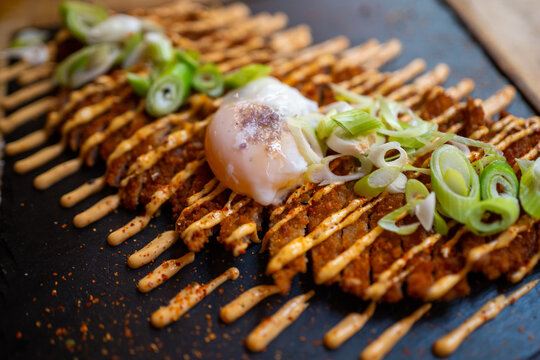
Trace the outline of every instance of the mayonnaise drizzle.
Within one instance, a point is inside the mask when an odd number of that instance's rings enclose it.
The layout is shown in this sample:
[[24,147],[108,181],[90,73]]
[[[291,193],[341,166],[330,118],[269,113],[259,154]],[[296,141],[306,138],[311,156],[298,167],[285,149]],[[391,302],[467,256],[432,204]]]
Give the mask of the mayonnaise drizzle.
[[256,305],[269,296],[279,293],[280,291],[279,287],[275,285],[261,285],[250,288],[225,306],[220,311],[220,319],[224,322],[228,324],[232,323],[245,314]]
[[105,177],[101,175],[101,177],[93,179],[87,182],[70,192],[62,196],[60,202],[62,206],[69,208],[75,205],[89,196],[100,191],[104,188],[106,184]]
[[5,134],[12,132],[16,128],[29,121],[47,112],[53,108],[56,103],[56,98],[49,96],[40,99],[22,108],[17,110],[5,118],[0,120],[0,130]]
[[361,360],[375,360],[382,359],[385,355],[389,353],[398,341],[407,334],[416,321],[418,321],[431,307],[431,303],[425,304],[410,315],[402,319],[387,329],[374,341],[364,349],[360,356]]
[[11,109],[16,107],[30,100],[46,93],[52,90],[56,87],[56,83],[51,79],[45,79],[40,81],[19,90],[3,98],[1,102],[3,107],[7,109]]
[[120,204],[121,200],[119,194],[114,194],[106,197],[98,202],[90,208],[79,214],[74,217],[73,222],[76,227],[81,228],[87,226],[92,223],[102,218],[117,208]]
[[508,296],[500,295],[489,301],[483,306],[472,316],[457,328],[453,331],[436,341],[433,347],[433,351],[437,356],[446,357],[451,355],[461,344],[465,339],[469,335],[486,322],[496,317],[502,309],[511,304],[512,304],[531,290],[540,282],[540,279],[536,279],[524,285]]
[[198,283],[194,283],[188,286],[178,293],[170,302],[168,306],[163,306],[161,307],[151,315],[151,322],[153,326],[161,328],[177,320],[190,309],[197,304],[218,287],[228,280],[236,280],[239,275],[239,270],[233,266],[216,278],[208,283],[201,285]]
[[363,313],[350,313],[330,330],[324,335],[324,342],[325,346],[331,349],[337,349],[346,341],[350,338],[362,328],[372,316],[376,307],[376,302],[371,302]]
[[153,216],[159,209],[180,187],[189,177],[193,176],[198,168],[205,163],[205,159],[190,162],[183,170],[179,172],[172,178],[167,186],[161,188],[152,195],[151,199],[145,208],[145,214],[136,217],[127,224],[112,233],[108,237],[108,243],[113,246],[119,245],[125,240],[139,232],[147,226]]
[[307,301],[314,295],[314,291],[312,289],[310,292],[295,297],[282,306],[278,311],[268,318],[264,319],[249,335],[246,340],[246,345],[248,349],[254,352],[259,352],[264,350],[268,344],[280,334],[283,330],[294,322],[308,306]]
[[190,252],[185,255],[179,258],[165,261],[155,269],[139,281],[137,285],[138,290],[144,293],[148,292],[152,290],[162,284],[173,276],[178,272],[184,267],[189,264],[193,262],[195,258],[195,254],[192,252]]
[[127,263],[130,268],[138,268],[149,263],[154,260],[165,251],[171,247],[176,242],[179,237],[178,231],[173,230],[162,233],[141,249],[133,253],[128,259]]

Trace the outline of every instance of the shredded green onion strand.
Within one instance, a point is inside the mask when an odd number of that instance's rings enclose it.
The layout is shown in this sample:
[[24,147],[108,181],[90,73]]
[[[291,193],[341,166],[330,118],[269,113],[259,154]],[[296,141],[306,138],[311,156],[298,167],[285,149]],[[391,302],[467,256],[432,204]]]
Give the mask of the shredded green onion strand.
[[86,38],[88,33],[92,27],[107,19],[108,15],[108,11],[103,7],[86,3],[74,1],[65,1],[60,4],[60,15],[67,28],[74,37],[83,42],[86,42]]
[[[509,197],[498,197],[477,202],[473,204],[467,213],[466,221],[466,225],[474,234],[485,236],[494,234],[502,231],[506,229],[516,222],[519,217],[520,208],[517,199]],[[498,218],[490,222],[484,222],[490,220],[490,214],[493,214]]]
[[345,101],[357,105],[356,108],[364,110],[371,113],[371,110],[374,104],[374,100],[370,97],[354,93],[346,89],[335,84],[331,83],[330,86],[334,94],[335,100]]
[[522,206],[526,213],[535,218],[540,218],[540,157],[533,164],[529,165],[527,169],[522,173],[519,190],[519,197]]
[[410,164],[406,164],[402,167],[402,171],[413,171],[418,172],[422,174],[429,175],[431,175],[431,170],[428,168],[422,168],[416,167]]
[[222,95],[224,90],[224,81],[223,76],[216,65],[212,63],[207,63],[197,68],[193,76],[193,87],[198,91],[207,95],[211,97],[218,97]]
[[241,87],[255,79],[263,77],[268,75],[272,72],[272,68],[270,66],[259,64],[251,64],[243,67],[239,69],[225,75],[224,79],[226,88],[235,89]]
[[480,200],[480,188],[478,176],[469,161],[460,150],[453,146],[449,145],[444,145],[434,151],[431,157],[430,165],[432,173],[431,180],[432,188],[435,193],[441,208],[445,214],[462,223],[465,223],[469,209]]
[[379,129],[383,126],[382,122],[376,118],[372,116],[366,112],[358,109],[355,109],[343,112],[342,112],[331,117],[333,121],[334,121],[349,134],[353,136],[361,135],[374,130]]
[[174,112],[181,106],[188,95],[191,86],[192,76],[192,71],[188,66],[182,63],[178,63],[169,65],[156,80],[151,85],[146,96],[146,109],[149,114],[156,117],[162,116]]
[[422,200],[416,200],[416,201],[409,203],[404,206],[393,211],[386,215],[378,221],[378,225],[382,228],[389,231],[396,233],[400,235],[410,235],[416,231],[420,224],[419,222],[409,224],[400,226],[397,225],[397,222],[418,205]]
[[[506,162],[498,161],[494,161],[483,170],[480,176],[481,198],[485,200],[502,196],[505,196],[514,198],[518,196],[519,183],[517,178],[511,167]],[[498,191],[500,187],[502,191]]]
[[357,181],[354,186],[354,190],[357,195],[369,198],[377,196],[381,193],[391,184],[397,179],[400,173],[400,169],[397,167],[384,167],[373,172]]
[[518,164],[522,173],[524,173],[530,166],[534,164],[534,162],[533,160],[517,159],[516,160],[516,161]]
[[127,76],[127,80],[134,90],[137,95],[142,96],[146,96],[151,85],[150,80],[148,75],[142,75],[134,73],[128,73]]
[[380,110],[379,114],[382,120],[390,129],[397,130],[403,130],[405,123],[399,120],[397,114],[394,113],[390,107],[390,105],[385,99],[385,98],[380,95],[377,98]]
[[328,138],[334,131],[338,126],[337,122],[333,121],[332,116],[338,113],[335,109],[332,109],[319,122],[316,129],[317,136],[322,140]]
[[117,63],[122,63],[129,55],[133,53],[137,47],[141,44],[143,40],[143,35],[140,31],[133,34],[124,42],[124,46],[120,55],[117,61]]
[[449,228],[446,222],[442,216],[435,210],[434,215],[433,229],[434,229],[436,233],[443,235],[447,235],[449,230]]

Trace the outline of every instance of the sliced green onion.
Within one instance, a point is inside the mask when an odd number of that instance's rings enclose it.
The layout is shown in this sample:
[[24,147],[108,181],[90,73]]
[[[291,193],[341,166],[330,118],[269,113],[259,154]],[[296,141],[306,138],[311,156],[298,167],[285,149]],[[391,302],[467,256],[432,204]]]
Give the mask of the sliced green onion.
[[200,63],[199,60],[201,56],[197,51],[193,50],[175,49],[174,53],[177,60],[186,64],[191,67],[194,70],[199,67]]
[[34,28],[27,28],[18,32],[13,40],[10,42],[9,46],[10,48],[19,47],[25,47],[39,45],[43,44],[48,37],[48,31]]
[[[475,234],[485,236],[494,234],[502,231],[506,229],[516,222],[519,216],[520,209],[517,199],[508,197],[499,197],[486,200],[483,200],[473,204],[467,213],[465,225]],[[488,223],[484,222],[489,219],[489,214],[495,214],[499,219]]]
[[415,151],[414,154],[416,156],[420,156],[424,154],[426,154],[440,147],[449,141],[454,138],[455,134],[451,133],[441,133],[437,134],[438,138],[434,141],[429,143]]
[[443,235],[447,235],[449,230],[449,228],[446,222],[442,216],[435,210],[434,215],[433,229],[434,229],[436,233]]
[[519,197],[523,208],[528,214],[535,218],[540,218],[540,158],[539,158],[523,172],[520,183]]
[[397,177],[386,189],[387,192],[391,194],[399,193],[403,193],[405,192],[406,184],[408,179],[406,175],[400,172]]
[[224,81],[223,76],[216,65],[211,63],[208,63],[197,68],[193,76],[193,87],[198,91],[207,95],[211,97],[218,97],[222,95],[224,90]]
[[342,128],[346,131],[352,136],[355,136],[367,133],[376,129],[380,129],[383,125],[382,122],[364,111],[356,109],[346,111],[332,116],[331,118]]
[[174,53],[172,45],[171,40],[161,33],[157,32],[151,32],[153,33],[148,33],[144,36],[144,40],[146,43],[146,53],[150,60],[156,63],[167,63],[171,61],[174,57]]
[[[433,152],[430,165],[432,173],[431,180],[432,188],[436,195],[439,203],[443,212],[461,223],[465,223],[469,209],[480,200],[480,188],[478,176],[469,161],[460,150],[453,146],[449,145],[444,145]],[[466,185],[463,190],[463,183]]]
[[494,144],[483,142],[484,141],[475,140],[457,135],[455,135],[453,139],[453,141],[469,146],[481,148],[491,153],[502,155],[502,152],[493,145]]
[[341,154],[354,156],[357,157],[367,154],[372,146],[384,143],[385,138],[375,133],[368,134],[355,137],[351,137],[346,134],[345,130],[338,128],[330,135],[330,137],[325,141],[329,148]]
[[142,27],[141,21],[137,18],[126,14],[116,14],[97,24],[90,29],[86,35],[86,41],[91,44],[106,42],[122,42],[132,35],[141,31]]
[[332,172],[329,165],[334,160],[344,156],[342,155],[334,155],[330,156],[323,158],[320,164],[313,164],[309,166],[305,175],[307,181],[309,181],[323,185],[327,185],[327,184],[344,182],[358,179],[364,176],[370,172],[372,168],[371,162],[366,161],[365,157],[358,158],[361,165],[352,174],[346,175],[337,175]]
[[272,68],[266,65],[258,64],[250,64],[232,72],[225,75],[224,79],[226,88],[234,89],[239,88],[250,82],[255,79],[269,75],[272,71]]
[[[395,167],[402,168],[406,163],[407,165],[408,157],[407,152],[401,147],[399,143],[395,142],[389,142],[387,143],[373,146],[370,150],[368,157],[369,160],[373,162],[374,165],[380,168],[387,167]],[[390,150],[395,150],[399,152],[399,157],[391,161],[387,161],[385,158],[387,152],[392,151]]]
[[[139,47],[143,40],[143,35],[140,31],[132,34],[128,37],[124,43],[124,46],[118,60],[119,63],[122,63]],[[132,66],[137,61],[133,61],[133,64],[126,64],[129,66],[122,66],[125,68]]]
[[[514,198],[518,196],[518,191],[519,183],[517,178],[511,167],[506,162],[498,161],[494,161],[483,170],[480,176],[481,198],[485,200],[502,196],[506,196]],[[502,192],[498,190],[501,188]]]
[[386,215],[378,221],[378,225],[382,228],[389,231],[396,233],[400,235],[410,235],[416,231],[420,224],[419,222],[412,223],[407,225],[398,226],[396,223],[419,204],[423,200],[417,200],[393,211]]
[[534,162],[533,160],[517,159],[516,160],[516,161],[519,166],[522,173],[524,173],[530,166],[534,164]]
[[418,180],[414,179],[408,179],[405,189],[405,194],[407,202],[408,203],[412,202],[417,200],[426,198],[429,194],[427,187],[423,183]]
[[500,161],[505,162],[506,160],[507,159],[503,156],[495,153],[492,153],[488,151],[488,153],[472,164],[473,166],[476,170],[479,175],[484,169],[486,167],[490,164],[495,161]]
[[427,175],[431,175],[431,170],[428,168],[419,168],[414,166],[410,164],[406,164],[402,167],[402,171],[413,171],[421,173]]
[[370,97],[357,94],[335,84],[331,83],[330,86],[334,94],[335,100],[345,101],[349,103],[357,105],[356,108],[364,110],[371,113],[374,104],[374,100]]
[[450,168],[444,173],[443,177],[444,181],[453,192],[461,196],[467,196],[469,192],[468,185],[463,175],[460,171]]
[[399,120],[397,115],[391,110],[390,103],[386,101],[380,94],[377,98],[379,106],[380,112],[380,116],[382,120],[390,129],[397,130],[403,130],[405,123]]
[[108,18],[108,11],[103,7],[86,3],[74,1],[65,1],[61,3],[59,8],[61,17],[69,31],[74,37],[83,42],[86,42],[88,34],[91,28]]
[[430,135],[436,128],[436,124],[432,123],[424,122],[416,126],[404,127],[404,130],[395,130],[381,129],[377,131],[380,133],[389,136],[406,139],[411,138],[417,138],[423,136]]
[[140,96],[146,96],[151,85],[150,80],[148,75],[142,75],[134,73],[127,73],[127,80],[130,84],[136,93]]
[[434,218],[436,203],[436,198],[435,193],[432,192],[415,207],[415,213],[422,226],[426,231],[430,231],[433,226]]
[[55,72],[55,79],[61,85],[68,86],[76,88],[84,84],[109,71],[116,61],[121,51],[116,44],[108,43],[102,43],[88,46],[70,55],[59,64]]
[[318,124],[316,130],[317,136],[322,140],[328,138],[334,131],[338,126],[338,125],[332,118],[333,115],[337,114],[337,110],[333,109],[326,114],[326,116],[321,119]]
[[305,121],[299,118],[289,118],[287,121],[288,130],[292,133],[298,149],[308,164],[316,164],[320,163],[324,155],[318,139],[313,128]]
[[397,167],[384,167],[373,172],[357,181],[354,186],[354,190],[357,195],[369,198],[379,195],[381,193],[391,184],[397,179],[400,173],[400,169]]
[[146,98],[146,109],[149,114],[156,117],[162,116],[176,111],[183,103],[187,97],[191,86],[192,76],[192,71],[188,66],[182,63],[176,63],[167,67],[157,79],[153,82],[148,91]]

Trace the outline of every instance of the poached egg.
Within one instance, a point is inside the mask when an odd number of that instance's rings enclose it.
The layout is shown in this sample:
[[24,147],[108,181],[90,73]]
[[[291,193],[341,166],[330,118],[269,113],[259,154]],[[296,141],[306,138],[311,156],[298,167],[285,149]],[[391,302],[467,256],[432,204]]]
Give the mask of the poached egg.
[[298,148],[294,138],[287,126],[287,118],[298,116],[319,111],[317,104],[301,95],[299,91],[271,77],[265,77],[252,81],[243,87],[228,94],[208,126],[205,139],[206,157],[209,165],[217,179],[236,193],[249,196],[262,205],[279,204],[291,189],[301,184],[308,165]]

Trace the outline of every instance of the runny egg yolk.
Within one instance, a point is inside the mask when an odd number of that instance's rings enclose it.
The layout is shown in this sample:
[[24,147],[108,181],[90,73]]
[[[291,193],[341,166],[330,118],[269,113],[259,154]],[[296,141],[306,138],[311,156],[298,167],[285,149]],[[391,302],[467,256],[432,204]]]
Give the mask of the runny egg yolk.
[[287,118],[317,111],[317,104],[301,95],[297,90],[286,85],[273,78],[268,77],[253,81],[243,88],[228,95],[214,116],[207,129],[205,143],[207,161],[218,180],[237,193],[249,196],[262,205],[278,204],[291,189],[301,184],[308,165],[299,151],[294,139],[287,126]]

